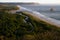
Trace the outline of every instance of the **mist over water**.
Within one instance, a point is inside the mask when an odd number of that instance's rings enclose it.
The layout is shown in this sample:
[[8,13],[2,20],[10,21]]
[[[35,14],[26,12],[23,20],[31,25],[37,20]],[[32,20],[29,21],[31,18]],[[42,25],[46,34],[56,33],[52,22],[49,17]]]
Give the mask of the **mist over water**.
[[[32,5],[33,6],[29,5],[31,6],[22,5],[22,6],[34,11],[40,12],[42,14],[48,17],[50,17],[55,19],[60,20],[60,5],[55,5],[53,6],[49,5],[51,6],[45,5],[40,5],[36,6]],[[53,12],[49,11],[51,10],[49,9],[53,7],[55,10]]]

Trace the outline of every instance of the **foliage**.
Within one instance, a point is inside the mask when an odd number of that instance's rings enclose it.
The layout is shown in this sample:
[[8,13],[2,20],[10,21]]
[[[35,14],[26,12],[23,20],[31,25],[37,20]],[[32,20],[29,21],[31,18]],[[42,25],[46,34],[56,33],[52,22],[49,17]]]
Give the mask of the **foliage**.
[[[49,24],[42,21],[38,22],[34,20],[30,17],[23,14],[23,12],[21,12],[18,14],[19,13],[11,14],[13,13],[0,12],[0,39],[3,40],[60,40],[60,28],[54,26]],[[27,21],[26,18],[26,17],[28,17]],[[20,14],[22,15],[19,15]]]

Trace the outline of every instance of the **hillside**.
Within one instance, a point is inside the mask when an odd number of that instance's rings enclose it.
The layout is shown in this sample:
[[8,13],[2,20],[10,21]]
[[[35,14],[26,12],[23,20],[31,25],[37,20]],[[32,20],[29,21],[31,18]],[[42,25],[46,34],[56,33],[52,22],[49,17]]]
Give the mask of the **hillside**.
[[[5,12],[5,10],[1,11],[0,12],[0,39],[3,40],[60,40],[60,28],[57,27],[53,25],[51,25],[42,21],[39,21],[39,22],[33,19],[33,17],[28,15],[25,15],[24,12],[17,13],[13,14],[11,13]],[[6,11],[7,11],[7,10],[6,9]]]

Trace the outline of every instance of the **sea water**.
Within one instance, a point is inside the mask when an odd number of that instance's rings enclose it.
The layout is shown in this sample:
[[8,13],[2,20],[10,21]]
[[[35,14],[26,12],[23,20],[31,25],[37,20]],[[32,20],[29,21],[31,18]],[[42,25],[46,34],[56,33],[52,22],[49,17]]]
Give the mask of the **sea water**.
[[[36,5],[38,6],[32,5],[21,5],[24,7],[31,10],[39,12],[44,15],[51,18],[58,20],[60,20],[60,5]],[[55,10],[54,11],[50,11],[50,8],[54,8]]]

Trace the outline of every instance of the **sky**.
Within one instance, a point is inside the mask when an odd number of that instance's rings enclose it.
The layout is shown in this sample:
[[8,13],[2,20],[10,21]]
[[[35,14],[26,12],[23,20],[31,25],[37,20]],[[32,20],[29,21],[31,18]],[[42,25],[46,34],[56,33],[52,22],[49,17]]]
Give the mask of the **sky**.
[[36,2],[42,4],[60,4],[60,0],[0,0],[0,2]]

